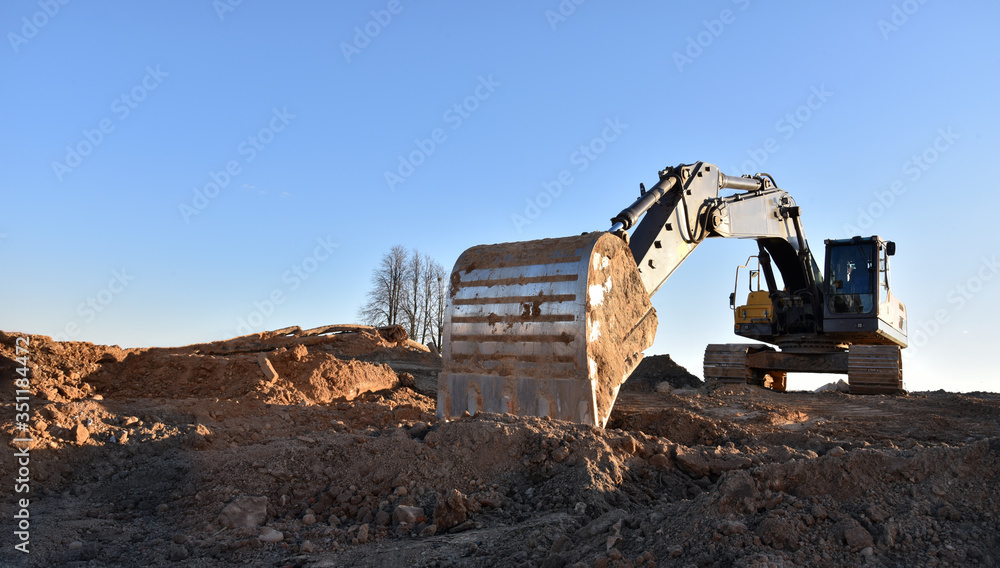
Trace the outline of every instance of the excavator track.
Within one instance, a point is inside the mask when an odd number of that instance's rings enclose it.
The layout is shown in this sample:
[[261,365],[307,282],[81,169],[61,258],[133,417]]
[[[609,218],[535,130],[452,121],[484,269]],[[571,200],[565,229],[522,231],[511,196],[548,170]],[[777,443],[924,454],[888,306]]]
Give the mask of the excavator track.
[[848,355],[848,379],[851,394],[895,394],[903,391],[902,372],[902,361],[900,347],[895,345],[851,345]]
[[707,346],[704,357],[704,379],[709,380],[715,380],[723,383],[738,384],[745,384],[751,379],[747,358],[748,352],[757,346],[750,344],[713,344]]

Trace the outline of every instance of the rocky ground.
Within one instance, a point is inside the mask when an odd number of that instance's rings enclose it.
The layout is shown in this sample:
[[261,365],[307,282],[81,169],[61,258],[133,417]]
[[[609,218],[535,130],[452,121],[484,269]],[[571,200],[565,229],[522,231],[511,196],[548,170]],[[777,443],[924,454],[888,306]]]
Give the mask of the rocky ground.
[[[911,393],[904,396],[853,396],[841,393],[776,393],[748,386],[705,385],[665,357],[651,358],[622,392],[606,430],[540,419],[485,414],[444,423],[434,417],[438,357],[391,329],[333,326],[305,332],[296,328],[209,344],[167,349],[127,349],[0,332],[0,425],[9,447],[1,472],[3,566],[598,566],[992,566],[1000,563],[1000,394]],[[29,338],[30,398],[30,493],[16,493],[16,422],[17,336]],[[29,498],[30,555],[15,550],[18,499]]]

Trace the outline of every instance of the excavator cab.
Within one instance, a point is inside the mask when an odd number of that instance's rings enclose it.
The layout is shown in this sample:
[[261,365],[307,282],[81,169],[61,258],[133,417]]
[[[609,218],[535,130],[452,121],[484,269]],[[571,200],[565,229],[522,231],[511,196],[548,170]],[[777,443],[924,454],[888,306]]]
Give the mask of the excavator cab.
[[895,243],[873,236],[864,238],[857,236],[852,238],[826,241],[826,255],[824,297],[824,332],[828,334],[846,334],[851,343],[880,344],[906,346],[906,316],[905,307],[891,292],[890,281],[889,257],[895,254]]

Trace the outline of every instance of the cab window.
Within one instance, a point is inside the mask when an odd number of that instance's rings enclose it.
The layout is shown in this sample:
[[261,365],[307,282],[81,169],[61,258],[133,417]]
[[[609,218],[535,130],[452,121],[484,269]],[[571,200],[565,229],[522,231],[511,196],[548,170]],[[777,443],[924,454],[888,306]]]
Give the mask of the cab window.
[[870,313],[875,306],[875,290],[879,272],[875,263],[876,259],[872,252],[872,243],[859,244],[852,243],[830,248],[829,268],[827,294],[828,307],[831,312],[839,314]]

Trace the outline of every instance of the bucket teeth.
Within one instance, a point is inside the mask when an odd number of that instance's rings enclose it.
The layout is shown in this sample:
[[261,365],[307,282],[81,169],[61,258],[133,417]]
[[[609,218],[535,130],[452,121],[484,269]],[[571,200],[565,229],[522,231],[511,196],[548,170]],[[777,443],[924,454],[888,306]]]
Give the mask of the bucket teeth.
[[543,416],[600,426],[605,425],[619,388],[652,343],[657,319],[628,247],[619,237],[606,233],[591,233],[573,237],[473,247],[462,254],[452,272],[444,325],[443,368],[439,377],[438,416],[443,418],[481,411]]

